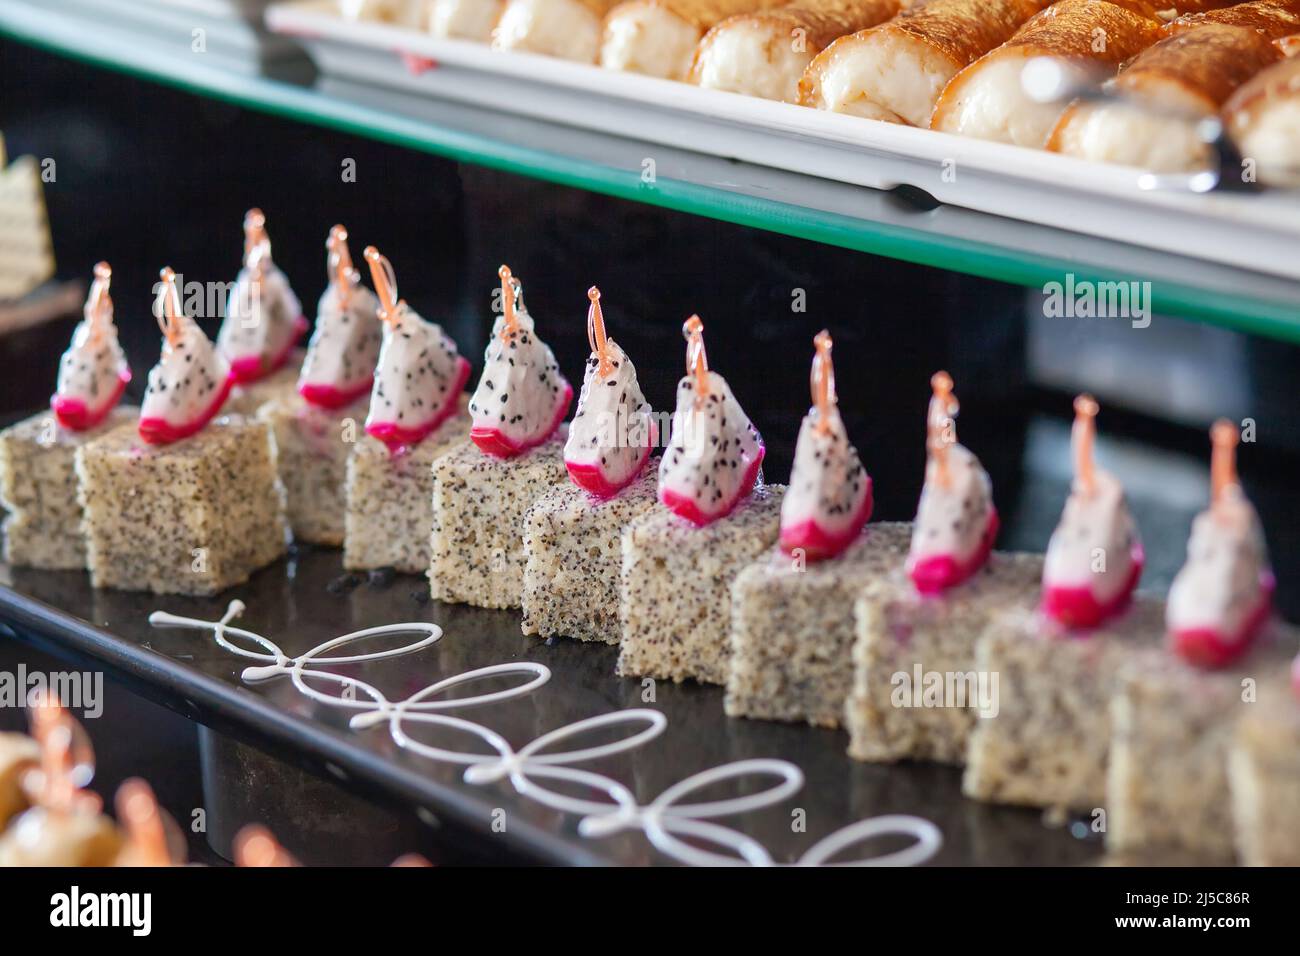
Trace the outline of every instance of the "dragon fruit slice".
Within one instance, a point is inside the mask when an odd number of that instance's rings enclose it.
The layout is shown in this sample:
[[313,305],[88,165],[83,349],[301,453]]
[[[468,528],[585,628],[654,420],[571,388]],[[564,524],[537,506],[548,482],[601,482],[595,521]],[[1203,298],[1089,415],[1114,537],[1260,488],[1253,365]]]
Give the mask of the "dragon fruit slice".
[[360,274],[354,267],[348,250],[346,229],[340,224],[332,228],[326,243],[329,284],[319,300],[315,330],[310,340],[298,382],[298,391],[308,403],[327,409],[346,407],[370,391],[374,380],[374,370],[382,339],[381,328],[373,321],[379,309],[378,299],[360,281]]
[[572,481],[592,494],[603,498],[612,497],[638,477],[649,460],[651,449],[656,443],[658,429],[638,382],[635,367],[622,349],[606,335],[598,288],[589,289],[588,334],[592,352],[588,361],[575,415],[570,427],[565,449],[565,463]]
[[1119,481],[1114,476],[1094,468],[1092,454],[1098,405],[1090,396],[1082,395],[1075,400],[1076,418],[1073,431],[1075,479],[1059,523],[1048,544],[1043,576],[1043,611],[1069,628],[1091,628],[1125,608],[1129,603],[1145,563],[1143,548]]
[[363,251],[379,295],[378,316],[383,322],[382,338],[365,431],[393,449],[417,444],[456,412],[459,398],[471,371],[468,361],[459,355],[455,342],[436,324],[425,320],[398,298],[396,279],[390,261],[371,245]]
[[482,451],[495,457],[510,458],[544,442],[552,436],[567,414],[573,395],[572,387],[562,374],[551,350],[535,333],[534,322],[524,304],[521,284],[504,264],[499,270],[504,311],[495,322],[485,354],[485,366],[478,386],[469,403],[472,420],[471,438]]
[[906,568],[919,593],[936,594],[965,581],[987,561],[1000,524],[992,499],[991,481],[976,456],[956,441],[955,418],[959,407],[952,393],[953,382],[946,372],[937,372],[931,379],[933,391],[927,418],[927,461],[925,482],[920,500]]
[[294,347],[306,332],[308,325],[299,301],[281,270],[272,263],[270,241],[265,228],[265,217],[259,209],[250,209],[244,220],[244,265],[229,296],[225,318],[218,332],[217,347],[229,364],[235,381],[244,384],[259,380],[287,364]]
[[724,377],[708,370],[703,338],[703,323],[694,315],[683,325],[687,343],[687,374],[679,382],[671,439],[659,466],[659,499],[670,511],[701,527],[728,515],[761,478],[761,465],[765,452],[761,437],[734,397]]
[[840,554],[857,538],[873,510],[873,484],[849,439],[838,409],[831,353],[833,344],[829,332],[823,329],[814,339],[816,349],[811,376],[813,406],[803,420],[798,438],[790,484],[782,505],[779,543],[784,553],[802,552],[807,561],[825,560]]
[[201,430],[221,409],[233,385],[228,364],[194,321],[183,313],[172,268],[161,270],[162,287],[157,308],[164,341],[159,363],[150,371],[138,428],[143,441],[152,444],[167,444],[190,436]]
[[71,344],[60,360],[55,394],[51,398],[51,407],[60,426],[76,431],[89,430],[100,424],[118,402],[132,374],[121,347],[113,318],[113,304],[109,294],[111,270],[107,262],[99,262],[94,269],[95,278],[83,311],[83,318],[74,331]]
[[1213,453],[1211,470],[1212,504],[1194,520],[1187,560],[1172,584],[1165,612],[1169,639],[1174,651],[1190,662],[1206,668],[1224,667],[1245,654],[1269,617],[1275,584],[1258,516],[1243,491],[1236,475],[1235,450],[1240,433],[1230,422],[1221,420],[1212,428]]

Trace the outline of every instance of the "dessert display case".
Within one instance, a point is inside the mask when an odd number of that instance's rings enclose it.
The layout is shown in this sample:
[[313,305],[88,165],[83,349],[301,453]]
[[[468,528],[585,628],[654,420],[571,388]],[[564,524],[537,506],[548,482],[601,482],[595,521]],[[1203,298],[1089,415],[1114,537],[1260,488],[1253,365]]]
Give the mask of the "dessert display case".
[[[204,286],[235,276],[239,214],[256,203],[274,223],[276,261],[312,317],[321,288],[346,296],[352,266],[330,226],[346,222],[361,275],[372,268],[380,313],[398,336],[406,306],[443,328],[469,362],[454,391],[474,387],[492,353],[513,275],[527,280],[548,389],[605,355],[587,313],[602,308],[653,409],[671,411],[682,368],[682,320],[696,312],[709,327],[709,357],[763,439],[753,510],[765,509],[762,533],[739,543],[695,535],[662,509],[623,542],[622,575],[649,574],[630,618],[607,608],[619,575],[569,586],[561,609],[492,523],[536,490],[508,453],[484,466],[472,443],[412,456],[426,474],[401,479],[390,439],[339,404],[325,428],[371,431],[317,476],[320,447],[282,437],[304,413],[297,393],[263,415],[270,431],[297,461],[289,495],[319,494],[344,516],[289,502],[298,544],[267,549],[232,588],[157,595],[93,587],[89,573],[0,564],[0,621],[12,636],[107,677],[196,723],[212,850],[229,859],[241,824],[266,823],[306,862],[386,863],[408,849],[451,860],[589,865],[871,863],[973,865],[1093,864],[1108,859],[1093,808],[992,805],[962,796],[962,757],[971,734],[995,750],[1000,739],[963,723],[953,739],[866,741],[891,688],[855,684],[846,644],[893,641],[900,629],[965,657],[991,601],[1034,611],[1048,542],[1071,487],[1071,396],[1093,391],[1106,408],[1096,453],[1120,477],[1144,546],[1140,605],[1160,601],[1185,560],[1188,528],[1211,496],[1204,429],[1218,415],[1241,424],[1241,482],[1258,508],[1284,620],[1300,615],[1300,538],[1289,515],[1300,451],[1290,378],[1300,340],[1300,190],[1204,188],[1191,177],[1166,176],[428,35],[405,25],[344,19],[333,0],[231,3],[13,0],[0,11],[5,79],[21,91],[0,113],[11,152],[52,157],[59,173],[45,185],[62,279],[80,276],[100,257],[112,258],[117,327],[134,374],[126,399],[139,402],[158,338],[148,307],[160,265],[176,266],[175,323],[188,314],[214,341],[221,308],[203,304]],[[781,494],[761,487],[790,477],[808,398],[809,343],[821,328],[834,332],[836,372],[814,373],[814,410],[834,404],[871,480],[863,513],[885,540],[860,573],[902,565],[933,451],[930,373],[948,368],[962,393],[962,436],[998,500],[977,566],[993,545],[1015,578],[938,607],[889,607],[889,623],[853,624],[854,571],[821,570],[816,596],[781,563],[750,563],[778,545]],[[5,368],[32,367],[5,398],[6,425],[43,407],[59,354],[31,339],[0,343]],[[551,527],[555,564],[569,559],[565,501],[531,512],[519,522],[539,541]],[[742,693],[726,684],[730,599],[747,602]],[[1132,309],[1109,317],[1073,311],[1076,289],[1132,289]],[[779,701],[764,682],[789,664],[769,646],[788,639],[792,653],[817,647]],[[460,480],[518,486],[496,503],[445,492]],[[433,551],[412,509],[384,495],[427,497],[433,483]],[[547,485],[567,480],[554,430],[542,434]],[[818,613],[794,639],[771,623],[803,602]],[[372,811],[387,815],[370,842],[335,836]],[[460,440],[483,428],[464,401],[448,406]],[[1103,755],[1087,751],[1087,782],[1061,789],[1095,796]],[[699,565],[718,577],[696,589],[664,582]],[[700,347],[687,355],[689,376],[712,374]],[[648,479],[628,513],[658,507]],[[607,612],[586,640],[571,621]],[[1162,848],[1132,862],[1185,862]],[[412,368],[393,359],[390,396]],[[689,640],[673,630],[702,605]],[[1081,697],[1106,699],[1110,672]],[[1035,790],[985,783],[984,796]],[[1014,761],[994,753],[996,771],[1015,775]],[[859,695],[843,728],[841,700]]]

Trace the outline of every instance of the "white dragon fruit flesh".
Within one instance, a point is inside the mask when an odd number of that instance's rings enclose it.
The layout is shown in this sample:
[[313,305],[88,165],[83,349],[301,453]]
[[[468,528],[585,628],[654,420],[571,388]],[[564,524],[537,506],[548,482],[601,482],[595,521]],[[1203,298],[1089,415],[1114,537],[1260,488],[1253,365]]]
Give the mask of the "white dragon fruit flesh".
[[535,333],[534,322],[523,303],[522,286],[503,265],[500,270],[504,310],[494,323],[485,355],[485,366],[478,385],[468,405],[472,418],[471,439],[484,453],[503,458],[513,457],[548,440],[558,428],[567,414],[573,395],[572,387],[562,374],[551,350]]
[[308,325],[299,301],[282,271],[272,262],[270,244],[265,231],[265,220],[259,210],[250,210],[245,219],[245,261],[228,298],[226,314],[218,333],[217,347],[229,364],[235,383],[248,383],[256,381],[285,366],[294,347],[306,332]]
[[164,338],[160,359],[150,372],[138,427],[142,439],[149,444],[167,444],[190,436],[201,430],[220,410],[232,386],[229,365],[194,321],[183,313],[176,290],[174,272],[164,268],[162,275],[161,316]]
[[1096,402],[1086,395],[1076,400],[1077,415],[1074,432],[1075,458],[1075,480],[1060,521],[1049,542],[1044,565],[1042,599],[1043,612],[1070,628],[1092,628],[1127,607],[1141,574],[1144,561],[1143,549],[1120,482],[1108,473],[1095,469],[1092,462],[1093,420],[1097,411]]
[[688,337],[688,374],[679,382],[670,440],[659,466],[659,495],[661,503],[672,512],[700,527],[728,515],[752,490],[761,477],[761,466],[765,451],[761,437],[744,412],[721,375],[708,370],[703,348],[702,325],[694,316],[684,328]]
[[824,331],[815,338],[817,353],[813,364],[812,387],[814,404],[803,420],[797,442],[790,484],[782,504],[779,544],[787,554],[801,553],[806,561],[824,560],[840,554],[855,540],[870,517],[874,505],[872,482],[848,437],[836,401],[829,334]]
[[1206,668],[1222,667],[1245,655],[1270,616],[1275,582],[1258,516],[1237,481],[1233,458],[1238,432],[1228,421],[1216,423],[1213,474],[1214,498],[1211,507],[1196,517],[1188,544],[1187,561],[1172,582],[1166,607],[1166,623],[1172,650],[1190,662]]
[[592,346],[574,418],[570,426],[565,448],[565,463],[572,482],[600,498],[612,497],[638,477],[647,465],[652,448],[657,442],[657,426],[639,385],[633,363],[612,338],[606,338],[599,303],[599,291],[593,288],[590,292],[589,330]]
[[456,411],[471,368],[468,361],[459,354],[455,342],[436,324],[423,319],[403,301],[396,299],[396,285],[390,265],[372,246],[364,251],[380,292],[379,316],[383,322],[383,339],[376,368],[365,431],[391,448],[414,445],[432,433]]
[[298,381],[298,391],[306,401],[319,407],[334,409],[345,407],[370,392],[374,379],[374,371],[382,339],[382,330],[375,320],[379,305],[377,297],[360,282],[360,275],[353,267],[347,251],[347,233],[341,226],[335,226],[330,235],[328,269],[331,281],[319,299],[315,329],[310,340]]
[[919,593],[936,594],[963,582],[983,566],[990,553],[999,527],[999,518],[993,503],[990,478],[975,455],[956,441],[954,419],[958,407],[951,395],[952,381],[941,371],[931,379],[934,390],[927,421],[928,453],[925,478],[907,561],[907,571]]
[[51,407],[60,425],[71,430],[88,430],[101,423],[118,402],[132,374],[119,342],[117,329],[113,320],[113,306],[109,293],[111,270],[106,262],[95,266],[95,279],[83,311],[83,319],[74,330],[70,346],[60,359],[55,393],[51,398]]

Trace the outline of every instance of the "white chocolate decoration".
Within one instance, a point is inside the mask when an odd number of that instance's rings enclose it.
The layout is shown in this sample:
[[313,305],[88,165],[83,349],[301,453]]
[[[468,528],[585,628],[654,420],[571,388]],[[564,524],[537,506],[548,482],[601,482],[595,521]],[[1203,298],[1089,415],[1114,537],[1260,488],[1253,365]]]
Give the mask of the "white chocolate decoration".
[[55,393],[51,399],[51,406],[60,425],[73,430],[88,430],[101,423],[118,402],[131,376],[130,367],[121,348],[113,318],[113,304],[109,294],[112,270],[105,261],[95,266],[95,279],[83,311],[83,319],[75,328],[69,348],[60,359]]
[[1092,460],[1097,404],[1089,395],[1075,399],[1076,419],[1073,432],[1075,475],[1072,490],[1046,552],[1043,577],[1043,611],[1068,627],[1091,628],[1126,607],[1140,576],[1145,557],[1121,484],[1113,475],[1095,468]]
[[469,362],[459,355],[455,342],[435,323],[426,321],[397,296],[396,280],[390,262],[371,245],[364,253],[379,293],[378,317],[383,321],[382,343],[375,374],[365,432],[394,448],[416,444],[433,432],[457,411],[460,396],[470,371]]
[[990,552],[1000,523],[992,499],[991,480],[976,456],[956,441],[955,417],[958,407],[952,392],[952,379],[943,371],[932,377],[933,394],[927,418],[927,466],[906,568],[919,593],[938,593],[967,579],[983,565]]
[[808,561],[823,560],[841,553],[857,538],[873,511],[873,484],[849,439],[838,408],[831,359],[832,339],[825,329],[814,338],[816,349],[811,378],[813,405],[800,428],[789,487],[781,505],[780,545],[787,554],[802,553]]
[[687,341],[687,375],[679,382],[671,438],[659,466],[659,498],[664,507],[700,527],[726,516],[751,492],[756,482],[761,480],[761,464],[766,451],[760,435],[738,403],[723,376],[709,370],[703,340],[703,326],[698,316],[693,316],[683,325]]
[[294,347],[306,331],[308,323],[302,313],[301,305],[283,273],[272,261],[270,242],[265,230],[265,220],[260,210],[254,209],[247,213],[244,224],[245,236],[244,262],[228,299],[226,315],[218,332],[217,346],[228,363],[236,382],[245,383],[256,381],[283,367],[288,361]]
[[381,328],[374,321],[379,309],[377,297],[360,282],[360,274],[353,266],[347,246],[347,231],[340,225],[335,225],[327,242],[327,271],[330,281],[319,300],[315,329],[310,340],[298,382],[299,393],[311,404],[332,409],[345,407],[368,393],[372,387],[375,367],[382,339]]
[[175,273],[168,267],[161,272],[162,288],[157,307],[164,340],[159,362],[150,371],[145,395],[142,402],[139,432],[145,441],[152,444],[170,443],[197,433],[218,413],[229,393],[232,383],[228,364],[194,321],[184,314],[176,288]]
[[471,438],[484,453],[503,458],[513,457],[544,442],[556,432],[567,413],[573,397],[572,387],[562,374],[551,350],[536,334],[533,320],[524,304],[521,284],[504,264],[499,270],[502,286],[503,313],[495,321],[485,353],[485,368],[468,406],[473,420]]
[[1259,519],[1236,477],[1235,452],[1239,432],[1230,422],[1220,421],[1213,426],[1212,504],[1194,520],[1185,563],[1172,584],[1166,607],[1166,623],[1172,648],[1191,663],[1206,667],[1221,667],[1245,655],[1270,614],[1274,580]]
[[600,497],[612,497],[639,476],[649,460],[651,449],[657,441],[657,429],[650,406],[640,388],[633,363],[613,339],[606,337],[599,291],[594,287],[589,290],[588,331],[592,352],[588,361],[575,415],[570,425],[565,448],[565,463],[573,483]]

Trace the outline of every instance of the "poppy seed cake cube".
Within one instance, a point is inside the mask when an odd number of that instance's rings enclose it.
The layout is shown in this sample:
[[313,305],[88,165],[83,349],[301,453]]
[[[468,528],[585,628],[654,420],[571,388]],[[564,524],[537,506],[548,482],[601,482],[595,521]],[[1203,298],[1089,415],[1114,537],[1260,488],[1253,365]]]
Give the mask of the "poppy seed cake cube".
[[86,568],[86,553],[82,528],[82,509],[77,499],[76,449],[135,419],[139,409],[121,406],[111,411],[100,425],[82,432],[61,428],[52,412],[41,413],[0,431],[0,504],[9,512],[4,522],[4,559],[11,564],[51,570],[70,570]]
[[520,608],[527,560],[524,545],[524,516],[533,503],[553,487],[569,480],[563,457],[567,429],[561,428],[552,438],[522,454],[508,459],[491,456],[469,442],[439,461],[435,469],[431,558],[428,569],[433,599],[490,608]]
[[542,637],[561,636],[616,645],[620,641],[619,594],[622,531],[633,519],[654,509],[657,501],[657,472],[652,463],[639,478],[610,499],[598,499],[569,481],[555,486],[535,502],[525,516],[524,545],[526,556],[522,593],[523,633]]
[[995,553],[971,578],[939,595],[921,595],[901,568],[886,580],[870,584],[855,605],[856,637],[852,655],[853,685],[845,706],[845,725],[850,733],[849,756],[859,760],[888,762],[910,757],[958,765],[964,763],[967,740],[981,703],[996,702],[995,676],[976,672],[976,643],[990,617],[1007,608],[1031,608],[1038,604],[1043,556],[1019,553]]
[[862,537],[837,558],[806,564],[776,548],[742,571],[733,584],[729,666],[725,707],[728,716],[793,721],[828,727],[839,727],[852,678],[851,657],[854,634],[853,602],[867,584],[903,566],[913,529],[910,523],[887,522],[867,525]]
[[311,543],[338,547],[343,545],[345,536],[347,462],[351,452],[361,437],[367,406],[364,398],[342,409],[324,409],[309,403],[296,394],[266,402],[257,415],[270,424],[276,439],[279,473],[286,492],[286,514],[295,539]]
[[93,587],[208,596],[242,581],[286,552],[284,494],[277,475],[274,443],[268,424],[233,415],[210,424],[194,436],[172,444],[150,445],[142,441],[134,424],[121,426],[77,451],[78,494],[83,508],[88,566]]
[[1239,723],[1230,751],[1228,766],[1236,845],[1241,862],[1250,866],[1300,866],[1300,692],[1287,687],[1289,674],[1282,673],[1268,693]]
[[1017,609],[995,616],[977,643],[976,670],[1000,675],[998,715],[976,721],[968,745],[963,790],[968,797],[992,802],[1090,811],[1105,805],[1106,773],[1111,736],[1109,708],[1121,667],[1135,655],[1159,646],[1164,634],[1164,607],[1161,601],[1139,597],[1127,611],[1087,632],[1066,631],[1035,610]]
[[623,531],[620,594],[621,651],[616,672],[623,675],[724,684],[727,678],[732,584],[741,571],[775,544],[779,534],[780,507],[786,487],[779,485],[760,485],[729,514],[700,528],[660,506],[633,521]]
[[468,398],[461,396],[459,411],[416,445],[393,450],[373,436],[361,435],[347,460],[344,567],[352,571],[391,567],[403,573],[425,573],[429,565],[436,464],[467,445],[471,422],[464,409]]

